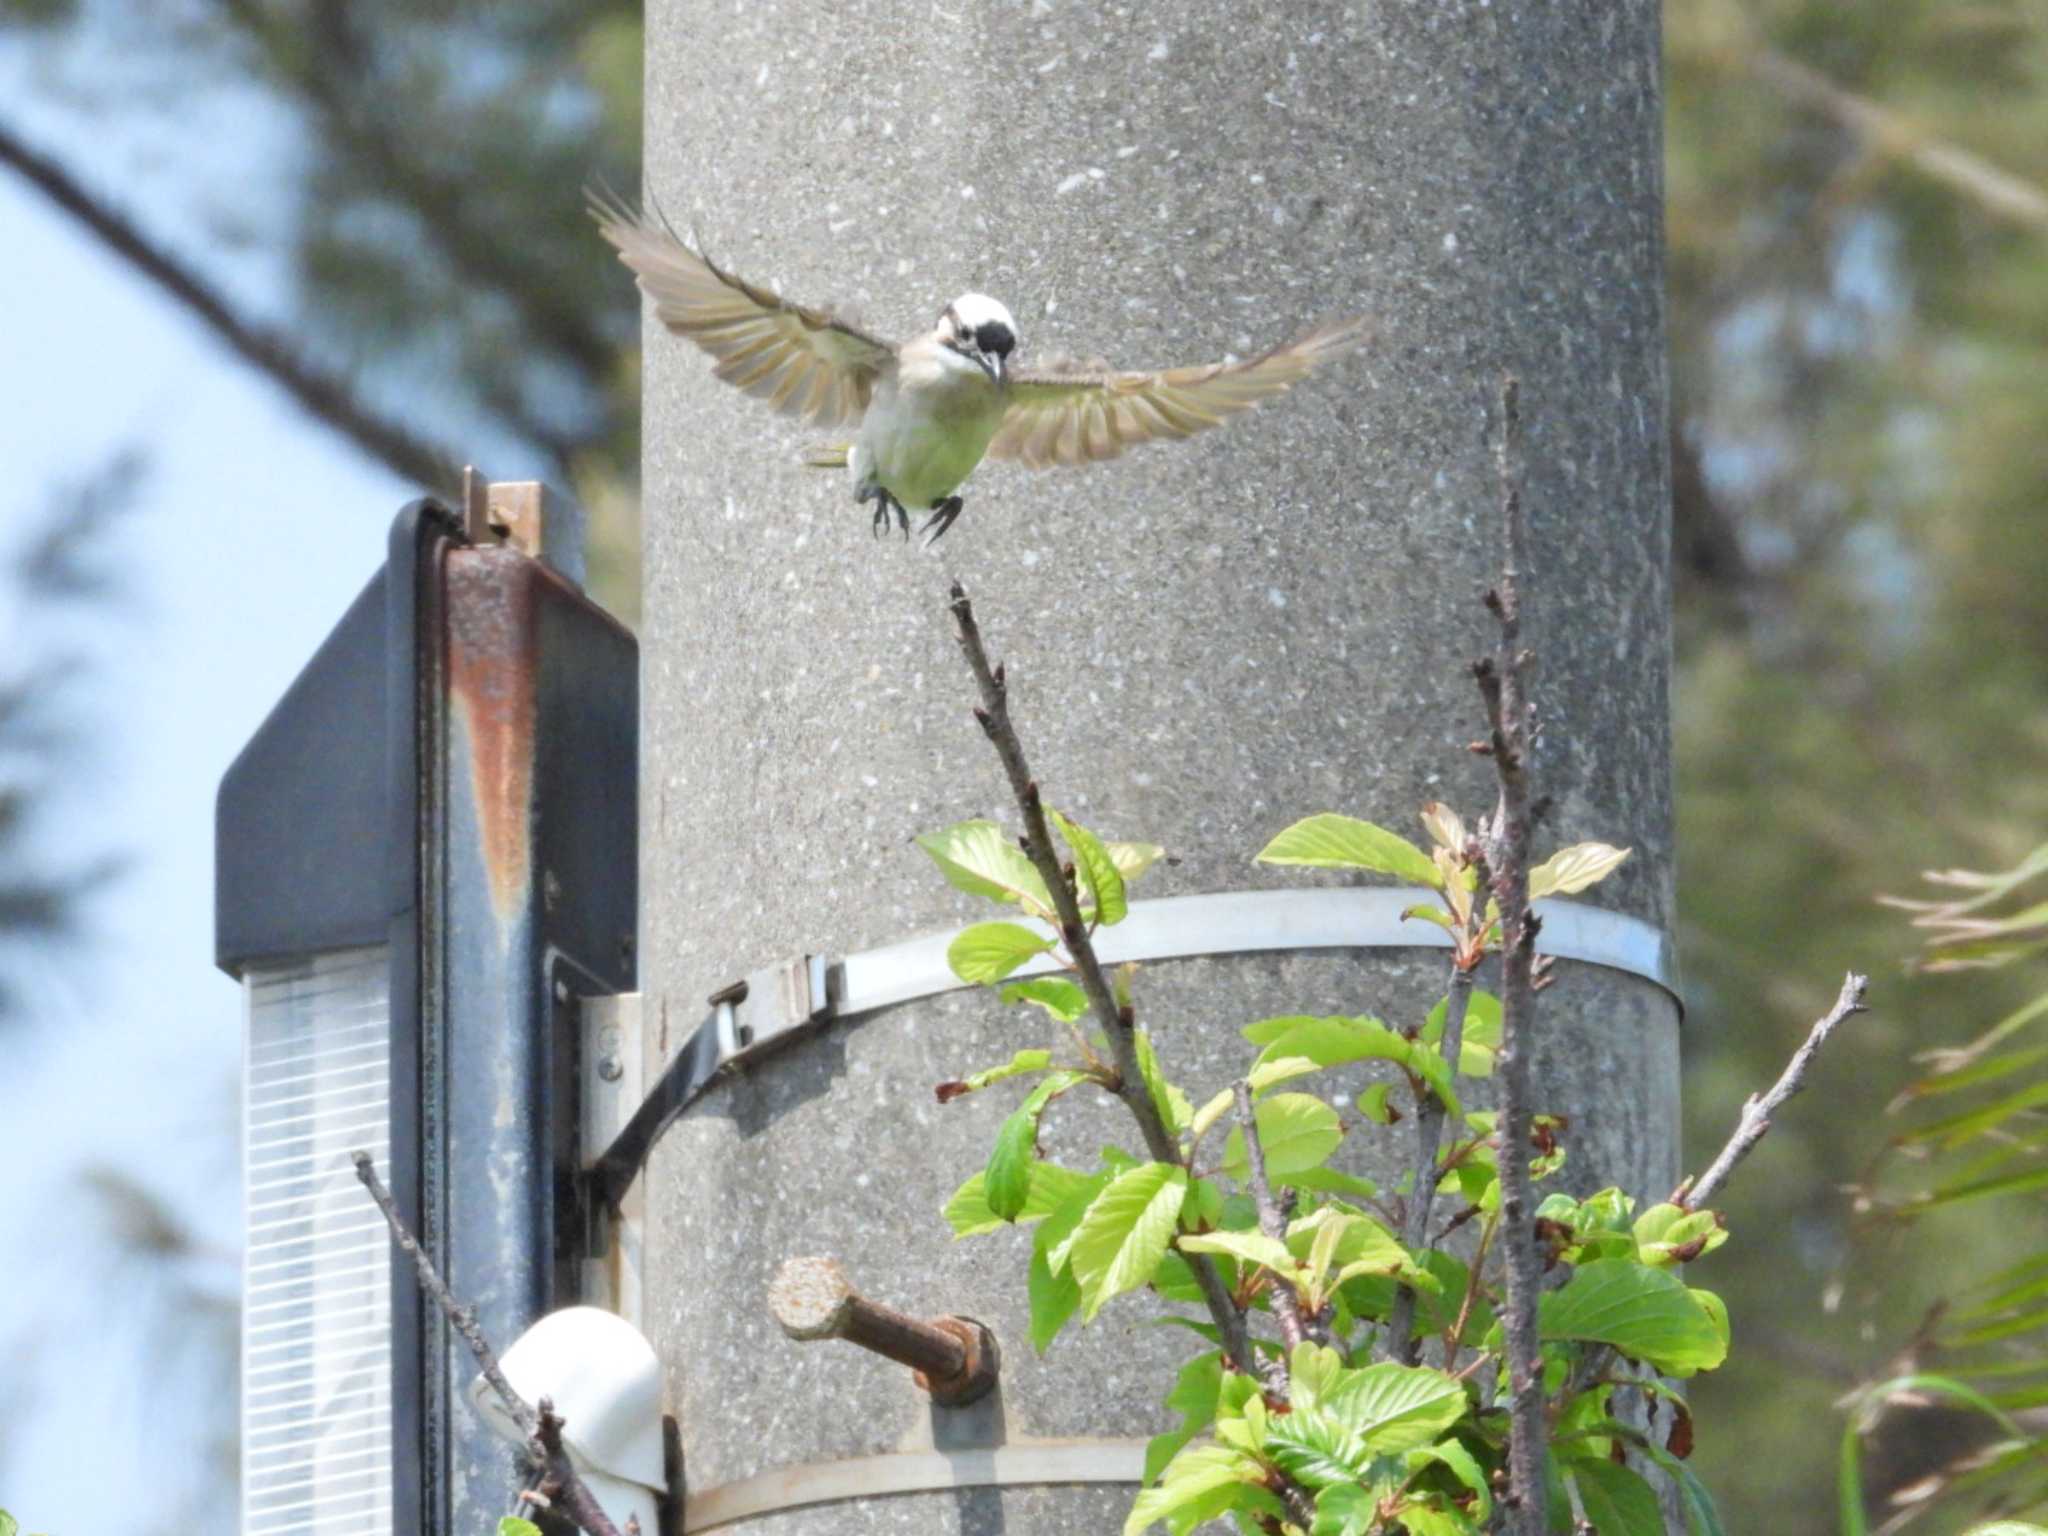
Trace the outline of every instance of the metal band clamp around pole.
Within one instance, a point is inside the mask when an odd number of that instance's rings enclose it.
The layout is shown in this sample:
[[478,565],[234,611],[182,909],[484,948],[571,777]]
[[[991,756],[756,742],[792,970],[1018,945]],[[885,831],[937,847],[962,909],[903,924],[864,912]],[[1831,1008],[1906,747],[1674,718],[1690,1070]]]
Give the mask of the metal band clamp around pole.
[[882,1454],[778,1468],[686,1496],[682,1529],[689,1536],[798,1507],[891,1495],[979,1487],[1109,1484],[1136,1485],[1142,1482],[1146,1440],[1025,1441],[984,1448]]
[[[737,1068],[816,1027],[966,987],[946,962],[958,929],[925,935],[831,960],[819,955],[802,955],[756,972],[713,995],[710,1012],[612,1144],[594,1160],[588,1174],[599,1209],[616,1206],[666,1127],[724,1071]],[[1232,954],[1330,949],[1450,948],[1449,934],[1430,922],[1402,917],[1410,907],[1434,904],[1435,893],[1420,887],[1274,889],[1212,893],[1132,902],[1124,922],[1094,934],[1095,950],[1105,964]],[[1668,993],[1683,1015],[1670,936],[1642,919],[1577,902],[1545,898],[1534,905],[1543,922],[1540,947],[1545,955],[1606,967],[1650,982]],[[1055,972],[1060,963],[1048,955],[1018,969],[1016,978]]]

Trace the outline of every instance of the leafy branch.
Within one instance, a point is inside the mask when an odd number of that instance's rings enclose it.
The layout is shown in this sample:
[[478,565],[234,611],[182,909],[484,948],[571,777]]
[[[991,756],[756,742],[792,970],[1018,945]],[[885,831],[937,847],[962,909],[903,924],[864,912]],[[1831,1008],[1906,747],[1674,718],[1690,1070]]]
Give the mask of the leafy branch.
[[[985,1167],[958,1186],[944,1213],[958,1237],[1031,1226],[1030,1340],[1042,1354],[1071,1321],[1091,1322],[1110,1300],[1141,1289],[1208,1314],[1180,1320],[1212,1346],[1185,1363],[1165,1401],[1182,1423],[1152,1440],[1125,1536],[1162,1524],[1175,1536],[1225,1515],[1268,1536],[1532,1536],[1549,1528],[1549,1488],[1561,1489],[1568,1517],[1607,1536],[1662,1536],[1655,1472],[1674,1485],[1695,1536],[1719,1532],[1711,1501],[1687,1467],[1691,1419],[1663,1380],[1718,1368],[1728,1353],[1728,1321],[1720,1299],[1679,1276],[1729,1237],[1717,1212],[1699,1208],[1797,1085],[1827,1035],[1821,1029],[1702,1182],[1648,1207],[1614,1187],[1581,1198],[1537,1189],[1564,1164],[1566,1123],[1532,1103],[1529,1062],[1536,998],[1547,977],[1534,901],[1586,891],[1626,861],[1630,850],[1587,841],[1532,859],[1541,805],[1530,780],[1537,730],[1521,633],[1526,538],[1518,483],[1516,392],[1503,391],[1498,459],[1504,570],[1486,599],[1499,631],[1493,653],[1474,665],[1497,783],[1493,810],[1471,824],[1440,803],[1421,808],[1429,850],[1366,820],[1325,812],[1284,827],[1257,856],[1259,863],[1388,876],[1425,892],[1404,915],[1445,929],[1453,957],[1442,1000],[1421,1024],[1399,1028],[1372,1016],[1276,1016],[1245,1026],[1252,1065],[1196,1108],[1136,1022],[1135,967],[1104,973],[1092,937],[1130,911],[1129,887],[1161,854],[1150,844],[1109,841],[1044,804],[969,601],[956,584],[950,606],[981,700],[975,714],[1003,764],[1025,829],[1013,842],[994,821],[966,821],[917,839],[955,888],[1017,910],[1024,920],[973,923],[948,948],[954,973],[1055,1020],[1074,1059],[1037,1045],[936,1089],[942,1104],[1033,1078],[1020,1104],[1003,1119]],[[1116,1094],[1136,1121],[1145,1157],[1106,1147],[1097,1168],[1066,1167],[1039,1154],[1042,1118],[1062,1095],[1086,1083]],[[1413,1171],[1392,1194],[1331,1164],[1350,1133],[1394,1125],[1415,1119]],[[1329,1102],[1290,1084],[1341,1067],[1377,1067],[1347,1122]],[[1631,1421],[1644,1398],[1677,1405],[1661,1443]],[[1499,1110],[1466,1109],[1460,1079],[1499,1076]],[[1479,986],[1480,970],[1498,957],[1498,994]],[[1442,1366],[1420,1363],[1432,1338]]]
[[[1378,872],[1424,885],[1437,898],[1410,911],[1449,930],[1456,964],[1442,1005],[1422,1027],[1404,1033],[1373,1018],[1275,1017],[1245,1029],[1258,1054],[1248,1072],[1197,1108],[1168,1078],[1136,1016],[1130,974],[1105,975],[1091,937],[1129,912],[1128,886],[1160,853],[1149,845],[1106,841],[1043,804],[971,607],[956,586],[951,607],[983,701],[976,715],[1003,762],[1026,827],[1014,844],[992,822],[965,822],[917,840],[957,888],[1018,909],[1030,921],[971,924],[948,950],[956,975],[1043,1010],[1064,1027],[1079,1061],[1063,1066],[1048,1048],[1020,1048],[1004,1063],[937,1086],[940,1102],[953,1102],[1021,1076],[1038,1080],[1001,1126],[986,1166],[958,1189],[945,1214],[959,1236],[1035,1223],[1029,1283],[1032,1343],[1042,1352],[1077,1313],[1085,1323],[1116,1295],[1148,1286],[1164,1300],[1202,1303],[1209,1320],[1191,1325],[1217,1346],[1187,1364],[1168,1399],[1185,1423],[1153,1440],[1127,1534],[1162,1520],[1176,1533],[1232,1510],[1259,1529],[1332,1535],[1474,1533],[1496,1518],[1503,1411],[1485,1385],[1502,1367],[1497,1282],[1425,1243],[1439,1183],[1466,1198],[1446,1230],[1477,1217],[1481,1259],[1501,1233],[1501,1117],[1464,1110],[1454,1085],[1458,1074],[1489,1074],[1502,1041],[1502,1004],[1473,983],[1477,968],[1501,947],[1502,902],[1488,885],[1483,840],[1442,805],[1424,809],[1432,854],[1371,823],[1324,813],[1281,831],[1258,856],[1266,863]],[[1719,1364],[1726,1336],[1713,1308],[1671,1277],[1673,1206],[1645,1212],[1614,1190],[1583,1203],[1553,1195],[1540,1213],[1560,1239],[1548,1262],[1585,1259],[1584,1286],[1569,1287],[1545,1344],[1576,1362],[1606,1348],[1678,1374]],[[1347,1129],[1325,1101],[1281,1086],[1339,1065],[1377,1061],[1395,1067],[1429,1132],[1399,1221],[1405,1242],[1372,1214],[1373,1184],[1328,1166]],[[1053,1101],[1084,1082],[1115,1092],[1136,1119],[1149,1162],[1110,1149],[1094,1172],[1061,1167],[1037,1155],[1038,1126]],[[1628,851],[1581,843],[1527,872],[1522,884],[1537,895],[1581,891],[1620,865]],[[1611,1440],[1589,1438],[1569,1450],[1573,1476],[1585,1460],[1583,1499],[1655,1499],[1636,1473],[1610,1468]],[[1440,1338],[1446,1367],[1478,1345],[1458,1375],[1413,1363],[1408,1343],[1418,1320]],[[1616,1380],[1575,1377],[1581,1417],[1604,1417]],[[1392,1124],[1394,1083],[1378,1082],[1357,1098],[1365,1124]],[[1534,1177],[1559,1167],[1555,1118],[1530,1115],[1527,1136],[1545,1146]],[[1201,1151],[1212,1130],[1233,1120],[1219,1162]],[[1274,1318],[1278,1339],[1255,1338],[1247,1325],[1262,1311]],[[1074,1026],[1095,1023],[1102,1054]]]
[[[1003,667],[991,665],[965,588],[955,583],[950,594],[958,641],[983,700],[974,715],[1001,760],[1025,824],[1022,849],[1051,904],[1071,967],[1114,1055],[1115,1071],[1099,1079],[1126,1104],[1156,1165],[1178,1167],[1181,1158],[1172,1133],[1164,1123],[1143,1071],[1133,1013],[1115,997],[1092,944],[1093,924],[1084,919],[1069,871],[1063,871],[1054,850],[1041,796],[1009,714],[1006,676]],[[1249,1370],[1252,1362],[1242,1314],[1231,1300],[1212,1262],[1197,1255],[1189,1265],[1235,1369]],[[1094,920],[1104,921],[1110,908],[1123,902],[1122,878],[1112,857],[1094,839],[1063,822],[1094,899]]]

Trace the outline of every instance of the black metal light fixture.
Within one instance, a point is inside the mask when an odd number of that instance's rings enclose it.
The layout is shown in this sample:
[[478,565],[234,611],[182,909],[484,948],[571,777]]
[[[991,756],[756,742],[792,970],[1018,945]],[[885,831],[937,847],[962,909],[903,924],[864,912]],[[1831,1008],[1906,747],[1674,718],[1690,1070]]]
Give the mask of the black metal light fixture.
[[225,775],[217,809],[216,961],[245,985],[245,1302],[243,1340],[243,1531],[246,1536],[365,1536],[493,1529],[512,1485],[508,1450],[455,1404],[471,1366],[451,1355],[349,1163],[356,1147],[372,1151],[410,1226],[493,1339],[512,1340],[551,1308],[579,1299],[587,1236],[574,1184],[580,1162],[578,1001],[632,991],[636,900],[637,649],[634,639],[547,561],[541,488],[471,480],[460,513],[427,499],[404,508],[393,526],[387,559]]

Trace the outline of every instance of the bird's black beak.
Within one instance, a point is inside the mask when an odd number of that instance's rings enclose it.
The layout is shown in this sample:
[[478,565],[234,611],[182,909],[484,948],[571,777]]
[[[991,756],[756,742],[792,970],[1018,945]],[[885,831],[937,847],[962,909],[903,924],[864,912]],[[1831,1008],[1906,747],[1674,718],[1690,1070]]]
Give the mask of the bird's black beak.
[[1009,326],[998,321],[990,321],[980,326],[973,339],[977,359],[999,392],[1005,385],[1007,357],[1015,344],[1015,338]]

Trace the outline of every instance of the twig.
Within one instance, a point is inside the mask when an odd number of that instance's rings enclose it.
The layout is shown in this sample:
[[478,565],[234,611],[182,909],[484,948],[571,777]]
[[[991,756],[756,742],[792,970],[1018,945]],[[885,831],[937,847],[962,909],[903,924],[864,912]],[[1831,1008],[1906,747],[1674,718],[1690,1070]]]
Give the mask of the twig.
[[1996,216],[2048,232],[2048,191],[1914,124],[1902,114],[1835,84],[1824,76],[1776,50],[1758,44],[1747,61],[1756,75],[1788,98],[1828,114],[1880,154],[1902,158],[1931,179],[1972,198]]
[[1596,1530],[1587,1516],[1582,1497],[1575,1478],[1567,1472],[1563,1479],[1571,1511],[1572,1529],[1576,1536],[1580,1533],[1590,1536]]
[[[1181,1167],[1181,1152],[1153,1102],[1138,1061],[1134,1023],[1117,1002],[1097,956],[1074,893],[1059,865],[1039,794],[1008,711],[1004,670],[991,666],[967,593],[956,581],[949,596],[959,643],[984,701],[974,714],[1003,764],[1025,824],[1024,850],[1047,888],[1055,907],[1061,936],[1083,990],[1113,1052],[1118,1079],[1116,1091],[1137,1122],[1148,1152],[1155,1161]],[[1226,1356],[1238,1371],[1255,1375],[1255,1364],[1244,1319],[1207,1254],[1184,1255],[1221,1335]]]
[[149,240],[133,223],[88,191],[57,162],[35,150],[0,123],[0,159],[198,319],[240,357],[276,383],[309,412],[404,479],[426,489],[452,490],[457,480],[454,460],[398,423],[371,412],[346,380],[311,366],[284,334],[255,325],[234,312],[216,290]]
[[471,1310],[457,1302],[421,1245],[405,1225],[391,1194],[378,1176],[369,1152],[358,1150],[352,1156],[357,1176],[383,1214],[397,1247],[412,1258],[421,1288],[438,1305],[447,1322],[466,1342],[484,1377],[527,1438],[527,1452],[541,1473],[540,1490],[554,1507],[591,1536],[622,1536],[579,1476],[560,1436],[563,1423],[547,1398],[532,1406],[510,1385]]
[[1867,976],[1851,972],[1846,975],[1835,1003],[1814,1025],[1774,1085],[1761,1096],[1751,1095],[1745,1103],[1732,1136],[1705,1173],[1696,1180],[1681,1184],[1671,1201],[1689,1210],[1699,1207],[1713,1196],[1771,1128],[1771,1116],[1789,1099],[1803,1090],[1808,1071],[1838,1025],[1851,1016],[1866,1010]]
[[[1438,1094],[1427,1089],[1418,1095],[1416,1121],[1418,1141],[1414,1180],[1403,1224],[1401,1243],[1412,1255],[1425,1247],[1436,1186],[1439,1180],[1438,1158],[1446,1109]],[[1461,1055],[1463,1026],[1473,986],[1473,973],[1454,963],[1446,996],[1445,1022],[1440,1046],[1447,1066],[1455,1078]],[[1410,1346],[1418,1292],[1405,1282],[1396,1293],[1379,1353],[1385,1359],[1414,1363],[1419,1354],[1419,1341]]]
[[[1241,1080],[1233,1085],[1235,1102],[1244,1135],[1250,1185],[1263,1235],[1284,1245],[1286,1227],[1268,1182],[1262,1143],[1258,1133],[1249,1083]],[[1298,1297],[1292,1286],[1282,1278],[1270,1291],[1273,1309],[1289,1354],[1304,1341],[1304,1327]]]
[[396,1246],[413,1260],[421,1288],[436,1302],[449,1323],[466,1342],[483,1375],[520,1428],[530,1438],[541,1430],[538,1414],[505,1379],[495,1353],[469,1310],[455,1299],[417,1239],[407,1229],[391,1195],[376,1172],[370,1153],[358,1150],[352,1156],[357,1175],[381,1211],[391,1229]]
[[1544,1475],[1546,1430],[1537,1316],[1541,1277],[1529,1163],[1532,1123],[1530,1071],[1535,993],[1533,976],[1539,920],[1529,909],[1527,876],[1533,815],[1529,777],[1534,718],[1525,692],[1525,670],[1531,658],[1520,647],[1520,580],[1526,559],[1526,537],[1519,479],[1519,391],[1511,376],[1502,384],[1497,456],[1505,562],[1498,587],[1485,595],[1500,632],[1496,657],[1475,663],[1473,671],[1488,712],[1500,799],[1484,840],[1485,871],[1500,912],[1502,943],[1502,1039],[1496,1062],[1501,1091],[1498,1158],[1501,1199],[1500,1241],[1506,1275],[1505,1354],[1510,1390],[1509,1486],[1503,1499],[1509,1536],[1541,1536],[1547,1525],[1547,1491]]
[[1450,1370],[1455,1364],[1479,1289],[1479,1278],[1483,1272],[1494,1230],[1493,1223],[1483,1223],[1468,1271],[1468,1277],[1457,1315],[1443,1342],[1443,1369]]

